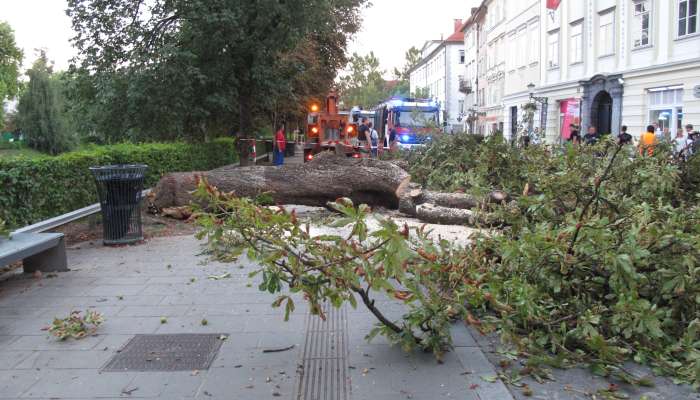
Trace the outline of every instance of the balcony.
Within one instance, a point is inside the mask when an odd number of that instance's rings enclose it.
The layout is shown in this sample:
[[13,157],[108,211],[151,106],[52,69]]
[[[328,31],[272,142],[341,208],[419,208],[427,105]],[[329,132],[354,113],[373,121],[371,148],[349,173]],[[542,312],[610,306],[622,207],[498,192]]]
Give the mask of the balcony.
[[459,91],[467,95],[472,93],[473,92],[473,88],[471,80],[461,79],[460,78],[459,85]]

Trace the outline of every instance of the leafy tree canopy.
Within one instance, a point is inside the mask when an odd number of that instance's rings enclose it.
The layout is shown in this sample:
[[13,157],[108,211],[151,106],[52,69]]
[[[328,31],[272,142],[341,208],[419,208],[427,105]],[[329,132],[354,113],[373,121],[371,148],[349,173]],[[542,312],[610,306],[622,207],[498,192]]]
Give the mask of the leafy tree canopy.
[[406,95],[411,95],[410,88],[410,70],[420,62],[421,58],[421,51],[414,46],[405,52],[405,63],[401,70],[395,68],[393,72],[394,78],[398,83],[395,89],[395,94]]
[[77,89],[78,98],[89,99],[98,105],[92,114],[96,130],[113,132],[122,137],[145,135],[150,138],[157,133],[201,139],[213,132],[237,130],[243,138],[250,137],[258,121],[252,116],[275,112],[298,112],[304,98],[320,96],[328,90],[337,69],[344,65],[348,38],[359,29],[360,9],[368,0],[301,0],[292,2],[276,0],[157,0],[150,2],[126,0],[68,0],[68,12],[77,33],[73,41],[79,52],[75,73],[82,82]]
[[14,32],[8,23],[0,21],[0,121],[2,121],[3,113],[2,103],[6,99],[17,95],[19,90],[19,83],[18,79],[20,74],[20,68],[23,58],[23,54],[22,50],[18,48],[15,41]]
[[360,106],[364,108],[371,108],[386,98],[389,94],[386,83],[383,77],[385,71],[381,69],[379,60],[372,51],[364,57],[354,52],[349,62],[348,74],[340,79],[340,84],[342,95],[342,100],[347,107]]
[[64,99],[63,89],[60,74],[53,74],[53,68],[44,51],[41,51],[39,57],[27,72],[29,83],[20,98],[18,109],[18,122],[27,139],[28,145],[36,149],[53,155],[72,149],[74,143],[73,138],[69,131],[65,118]]

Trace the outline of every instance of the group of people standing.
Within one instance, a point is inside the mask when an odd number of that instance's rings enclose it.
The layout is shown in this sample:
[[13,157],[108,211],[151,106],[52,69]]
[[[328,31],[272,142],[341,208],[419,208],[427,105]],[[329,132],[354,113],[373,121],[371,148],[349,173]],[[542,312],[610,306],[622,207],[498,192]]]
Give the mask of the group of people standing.
[[639,149],[641,155],[653,155],[655,147],[660,143],[666,143],[673,146],[674,153],[677,157],[686,159],[700,150],[700,132],[694,130],[694,126],[690,124],[685,125],[685,132],[681,129],[678,130],[675,138],[671,138],[671,135],[668,129],[660,130],[657,124],[650,124],[640,138]]
[[[362,118],[361,122],[358,128],[358,133],[357,138],[353,138],[352,145],[358,147],[362,158],[372,157],[377,158],[380,152],[379,149],[388,148],[392,152],[398,149],[398,136],[395,129],[391,129],[388,136],[382,139],[382,143],[380,147],[380,140],[378,132],[367,118]],[[280,125],[277,130],[273,142],[273,165],[280,166],[284,164],[284,159],[287,143],[285,134],[284,125]]]
[[[661,130],[655,122],[647,126],[646,131],[641,134],[639,141],[638,148],[639,154],[649,156],[653,155],[656,146],[661,143],[665,143],[672,145],[675,155],[679,157],[686,158],[696,152],[700,151],[700,132],[694,130],[694,126],[690,124],[685,125],[685,130],[679,129],[675,138],[672,138],[668,128]],[[589,127],[587,133],[581,138],[578,127],[573,124],[570,127],[571,134],[568,142],[577,145],[582,143],[588,145],[595,145],[601,138],[595,127]],[[633,136],[628,132],[628,126],[622,126],[618,139],[619,145],[633,145]]]
[[369,122],[367,118],[362,118],[358,131],[357,144],[362,157],[378,157],[379,151],[380,148],[388,147],[390,151],[395,151],[398,147],[398,137],[396,130],[392,128],[387,137],[382,138],[382,143],[380,147],[380,138],[377,131],[374,127],[373,122]]

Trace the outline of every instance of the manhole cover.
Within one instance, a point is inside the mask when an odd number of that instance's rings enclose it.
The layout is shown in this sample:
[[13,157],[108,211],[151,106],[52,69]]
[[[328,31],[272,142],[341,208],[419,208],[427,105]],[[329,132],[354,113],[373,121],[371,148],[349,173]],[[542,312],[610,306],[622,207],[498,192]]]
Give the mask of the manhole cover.
[[171,335],[136,335],[112,358],[102,370],[106,372],[147,371],[170,371],[203,370],[208,369],[220,349],[222,342],[221,338],[222,334],[173,334]]

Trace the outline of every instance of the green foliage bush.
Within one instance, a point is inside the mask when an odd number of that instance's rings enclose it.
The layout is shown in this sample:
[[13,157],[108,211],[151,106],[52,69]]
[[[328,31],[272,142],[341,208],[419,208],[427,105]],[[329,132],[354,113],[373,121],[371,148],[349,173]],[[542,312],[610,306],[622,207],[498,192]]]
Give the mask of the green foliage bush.
[[[331,226],[352,228],[350,235],[314,235],[294,214],[262,208],[242,198],[217,201],[215,189],[200,190],[211,199],[212,209],[201,221],[214,255],[225,261],[244,254],[260,263],[263,282],[261,289],[280,295],[275,305],[290,304],[286,291],[303,294],[317,314],[324,299],[337,306],[345,302],[356,305],[356,294],[381,323],[368,337],[380,333],[407,349],[422,347],[440,355],[450,347],[449,320],[456,317],[483,330],[496,330],[516,348],[518,354],[530,357],[526,367],[516,373],[546,376],[545,366],[588,365],[593,372],[641,385],[650,384],[647,378],[630,374],[623,364],[631,360],[651,366],[654,372],[700,388],[700,217],[695,160],[676,161],[669,146],[657,145],[653,156],[640,156],[633,146],[618,146],[611,137],[594,146],[536,147],[514,148],[499,137],[481,138],[459,135],[442,137],[424,149],[409,156],[413,180],[442,191],[461,190],[477,196],[498,188],[509,193],[510,200],[501,204],[484,204],[481,209],[503,225],[476,233],[465,248],[443,240],[435,244],[423,234],[379,217],[380,227],[371,232],[367,227],[368,206],[355,207],[344,200],[333,205],[343,216]],[[401,318],[386,319],[373,300],[383,293],[408,306]]]
[[201,144],[172,143],[122,144],[90,148],[86,150],[67,153],[54,157],[0,159],[0,218],[5,220],[9,226],[15,228],[38,222],[97,202],[95,184],[88,168],[92,166],[116,164],[143,163],[149,166],[145,183],[146,187],[152,187],[166,173],[182,171],[205,171],[236,162],[237,158],[233,139],[218,139],[209,143]]
[[456,295],[468,302],[468,309],[518,345],[522,354],[537,354],[540,361],[550,356],[549,362],[560,366],[584,361],[596,374],[616,376],[635,383],[645,383],[625,372],[621,364],[630,359],[649,365],[658,373],[673,376],[676,381],[700,386],[700,210],[697,204],[698,179],[696,172],[700,156],[683,163],[672,157],[670,148],[658,145],[652,157],[640,157],[633,146],[618,147],[610,138],[595,146],[552,148],[534,146],[524,149],[512,148],[497,138],[489,138],[479,144],[467,137],[452,137],[417,155],[411,170],[421,182],[436,189],[482,193],[495,187],[511,194],[513,202],[491,208],[498,220],[506,222],[498,235],[482,234],[466,249],[457,274],[446,281],[457,285]]
[[9,238],[10,231],[6,224],[4,220],[0,218],[0,239],[7,238]]

